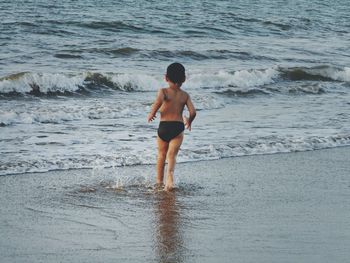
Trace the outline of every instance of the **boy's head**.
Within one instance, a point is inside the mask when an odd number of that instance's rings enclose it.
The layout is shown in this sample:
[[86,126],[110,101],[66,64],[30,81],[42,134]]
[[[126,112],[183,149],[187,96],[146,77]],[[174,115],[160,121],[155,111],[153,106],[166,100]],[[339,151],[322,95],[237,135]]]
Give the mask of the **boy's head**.
[[167,68],[166,76],[167,80],[172,82],[180,86],[184,82],[186,78],[185,73],[185,69],[183,65],[179,63],[171,63]]

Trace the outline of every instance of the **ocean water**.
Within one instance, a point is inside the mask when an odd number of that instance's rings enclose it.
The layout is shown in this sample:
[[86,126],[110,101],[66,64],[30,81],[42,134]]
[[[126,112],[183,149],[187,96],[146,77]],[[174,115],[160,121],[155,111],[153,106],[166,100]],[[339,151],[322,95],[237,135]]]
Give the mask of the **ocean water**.
[[148,124],[146,118],[158,89],[165,86],[164,73],[167,65],[175,61],[183,63],[187,70],[187,79],[182,88],[191,94],[198,113],[191,132],[186,131],[183,145],[178,158],[179,163],[238,156],[312,150],[350,145],[350,7],[346,1],[274,1],[270,0],[258,1],[117,1],[6,1],[0,0],[0,175],[40,172],[62,169],[97,168],[144,164],[154,164],[156,160],[156,132],[158,121]]

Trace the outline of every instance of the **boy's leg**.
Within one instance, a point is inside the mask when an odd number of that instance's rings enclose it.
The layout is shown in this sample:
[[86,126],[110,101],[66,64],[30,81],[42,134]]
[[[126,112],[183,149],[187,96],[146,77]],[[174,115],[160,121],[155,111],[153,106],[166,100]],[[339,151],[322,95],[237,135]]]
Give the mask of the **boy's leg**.
[[167,179],[166,183],[165,190],[170,190],[173,188],[174,184],[174,171],[176,162],[176,158],[184,137],[184,133],[183,132],[169,142],[169,146],[167,156],[168,163],[167,174]]
[[169,145],[169,143],[164,141],[158,137],[157,138],[158,151],[157,164],[157,181],[156,179],[157,184],[163,184],[164,174],[164,170],[166,157]]

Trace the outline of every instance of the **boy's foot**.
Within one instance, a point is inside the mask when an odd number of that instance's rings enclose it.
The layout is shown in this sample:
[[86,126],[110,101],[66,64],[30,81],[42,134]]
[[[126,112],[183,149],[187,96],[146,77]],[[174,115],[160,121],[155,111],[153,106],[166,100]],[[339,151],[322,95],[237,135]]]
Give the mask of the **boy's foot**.
[[174,185],[172,184],[167,185],[169,184],[165,185],[164,190],[165,191],[173,191],[174,189]]

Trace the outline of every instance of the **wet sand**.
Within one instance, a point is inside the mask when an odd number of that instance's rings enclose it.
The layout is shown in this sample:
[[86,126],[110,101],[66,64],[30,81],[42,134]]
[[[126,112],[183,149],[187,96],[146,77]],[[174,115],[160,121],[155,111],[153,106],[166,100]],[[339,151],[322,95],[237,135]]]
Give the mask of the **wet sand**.
[[1,262],[270,262],[347,262],[350,256],[350,147],[339,148],[309,152],[253,156],[180,164],[176,168],[177,189],[170,193],[157,191],[152,187],[155,166],[140,166],[105,169],[60,171],[46,173],[0,176],[0,248]]

